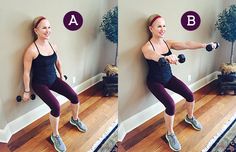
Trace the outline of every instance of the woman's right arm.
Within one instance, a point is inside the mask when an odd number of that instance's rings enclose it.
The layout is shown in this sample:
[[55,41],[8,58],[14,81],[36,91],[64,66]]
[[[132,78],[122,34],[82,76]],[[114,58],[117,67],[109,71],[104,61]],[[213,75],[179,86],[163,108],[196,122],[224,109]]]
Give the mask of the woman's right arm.
[[154,61],[158,62],[160,58],[164,58],[171,64],[177,64],[178,59],[177,58],[176,56],[172,54],[173,55],[165,56],[164,56],[160,54],[156,51],[153,51],[151,46],[150,46],[147,44],[142,47],[142,51],[144,55],[145,58],[150,60],[154,60]]
[[155,51],[152,50],[152,47],[148,46],[148,44],[145,44],[142,48],[142,52],[145,58],[150,60],[154,60],[154,61],[158,62],[161,57],[165,57]]
[[23,62],[24,66],[23,78],[24,86],[24,90],[23,99],[24,101],[28,101],[30,98],[30,74],[33,58],[33,51],[29,48],[28,48],[25,53],[24,56]]

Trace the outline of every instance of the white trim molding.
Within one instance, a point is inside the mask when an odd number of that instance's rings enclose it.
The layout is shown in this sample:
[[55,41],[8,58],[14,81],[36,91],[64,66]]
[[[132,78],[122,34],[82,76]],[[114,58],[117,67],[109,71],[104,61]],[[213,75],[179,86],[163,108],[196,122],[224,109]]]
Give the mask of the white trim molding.
[[[0,142],[6,143],[10,140],[11,136],[30,124],[40,118],[46,114],[50,112],[50,110],[46,104],[43,104],[38,107],[19,117],[12,121],[8,123],[7,124],[4,129],[0,129]],[[104,73],[101,73],[85,81],[77,86],[73,87],[73,88],[77,94],[78,94],[84,91],[97,83],[102,80],[102,78],[104,75]],[[59,95],[55,98],[57,98],[61,105],[67,102],[69,100],[64,97],[65,96]],[[16,126],[18,127],[15,127]]]
[[[138,113],[119,123],[118,134],[118,141],[122,141],[126,135],[126,134],[142,124],[155,116],[165,110],[165,107],[159,102],[158,102]],[[205,86],[214,80],[217,79],[217,75],[220,73],[217,71],[216,71],[197,81],[190,85],[189,86],[190,89],[194,92]],[[184,98],[179,95],[175,93],[174,92],[171,96],[176,102],[176,103],[182,100]]]

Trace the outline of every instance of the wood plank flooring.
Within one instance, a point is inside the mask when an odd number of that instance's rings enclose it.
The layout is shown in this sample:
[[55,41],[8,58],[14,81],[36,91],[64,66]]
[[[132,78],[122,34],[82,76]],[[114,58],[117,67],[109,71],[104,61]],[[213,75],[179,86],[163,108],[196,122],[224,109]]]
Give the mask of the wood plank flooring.
[[[206,146],[209,141],[233,115],[236,111],[235,101],[236,103],[236,96],[231,95],[219,96],[216,91],[216,83],[214,82],[194,93],[196,101],[195,110],[195,115],[202,124],[204,128],[202,131],[196,131],[183,121],[186,114],[184,107],[184,101],[179,102],[176,107],[176,114],[174,128],[176,134],[182,146],[182,152],[199,152]],[[72,126],[68,122],[70,115],[69,103],[63,104],[61,112],[60,127],[59,131],[68,149],[68,152],[87,152],[91,147],[102,135],[111,124],[113,122],[118,118],[117,97],[103,97],[100,83],[82,93],[79,96],[81,104],[79,117],[88,125],[89,129],[88,133],[80,133]],[[118,152],[169,152],[171,151],[164,137],[166,131],[164,124],[163,113],[161,113],[130,132],[121,143],[120,142]],[[54,150],[49,138],[51,131],[47,114],[41,118],[12,136],[12,137],[8,144],[0,143],[0,152],[40,152],[38,151],[47,152],[53,152]]]
[[[118,119],[118,108],[117,97],[103,97],[102,92],[102,86],[100,82],[98,84],[85,91],[79,95],[79,98],[81,103],[79,117],[83,122],[87,124],[89,130],[85,133],[80,132],[74,127],[69,123],[69,121],[71,114],[69,106],[69,101],[62,106],[61,111],[59,131],[62,138],[67,147],[67,152],[87,152],[100,137],[105,133],[112,123]],[[48,114],[41,118],[12,136],[8,144],[0,143],[0,152],[51,152],[55,151],[50,139],[51,130],[49,121]]]
[[[182,152],[199,152],[208,144],[209,140],[221,130],[223,126],[236,112],[236,96],[230,95],[219,96],[215,88],[216,88],[216,82],[213,82],[194,93],[194,95],[196,100],[194,116],[201,122],[204,127],[202,131],[196,131],[183,121],[186,115],[186,111],[184,108],[184,101],[178,102],[176,109],[176,113],[174,125],[174,130],[182,146]],[[125,138],[122,142],[118,144],[118,151],[121,152],[169,152],[171,151],[164,136],[166,132],[166,130],[164,125],[163,112],[133,130],[127,134]]]

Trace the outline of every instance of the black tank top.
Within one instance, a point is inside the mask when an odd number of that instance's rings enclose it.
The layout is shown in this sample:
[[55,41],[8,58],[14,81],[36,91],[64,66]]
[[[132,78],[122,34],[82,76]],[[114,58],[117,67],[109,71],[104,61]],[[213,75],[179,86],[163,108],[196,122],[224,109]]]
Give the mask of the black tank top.
[[[157,81],[163,84],[163,85],[167,84],[173,75],[172,74],[171,68],[169,63],[166,64],[161,66],[160,65],[159,63],[153,60],[146,59],[147,62],[149,67],[149,70],[147,78],[149,80]],[[168,50],[168,52],[164,54],[161,55],[166,56],[173,54],[172,53],[170,49],[166,43],[165,41],[164,41],[167,46]],[[153,51],[155,51],[155,49],[151,41],[149,39],[149,41],[153,48]]]
[[53,54],[48,56],[45,56],[41,54],[38,48],[38,47],[34,41],[34,43],[37,49],[39,54],[38,55],[32,62],[32,81],[33,83],[49,85],[53,84],[57,77],[55,68],[55,64],[57,59],[57,56],[51,44],[49,43],[53,51]]

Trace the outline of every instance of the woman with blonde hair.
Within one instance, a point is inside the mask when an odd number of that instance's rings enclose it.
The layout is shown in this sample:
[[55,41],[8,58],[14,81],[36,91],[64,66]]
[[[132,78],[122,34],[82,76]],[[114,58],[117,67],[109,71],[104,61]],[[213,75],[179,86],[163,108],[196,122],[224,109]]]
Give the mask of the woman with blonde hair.
[[[60,105],[56,97],[52,94],[50,90],[52,90],[68,98],[71,102],[72,116],[70,120],[71,124],[78,128],[78,130],[82,132],[86,132],[87,128],[85,124],[78,118],[79,106],[79,100],[77,95],[74,91],[63,79],[62,65],[58,55],[58,50],[57,46],[49,42],[49,38],[51,34],[51,26],[48,20],[45,17],[41,16],[35,19],[33,23],[33,33],[35,37],[35,41],[28,47],[24,55],[24,75],[23,73],[24,89],[23,100],[28,101],[30,97],[30,73],[32,73],[32,87],[35,93],[48,105],[51,110],[49,118],[52,130],[51,139],[53,143],[56,150],[62,152],[66,151],[66,147],[60,136],[58,129],[59,125],[60,111]],[[57,76],[56,69],[57,71],[59,76]]]
[[[179,94],[185,98],[187,102],[186,103],[187,114],[185,118],[185,122],[191,125],[195,129],[199,131],[202,129],[202,126],[198,120],[193,116],[194,110],[194,103],[195,103],[193,94],[189,88],[182,81],[175,77],[172,73],[170,64],[177,64],[178,58],[172,53],[171,49],[177,50],[194,49],[206,48],[207,45],[213,45],[211,46],[216,47],[214,43],[208,44],[191,41],[180,42],[172,40],[168,40],[164,38],[166,30],[166,24],[164,18],[158,14],[154,14],[148,18],[148,31],[150,34],[150,39],[146,42],[142,48],[142,52],[148,64],[149,70],[147,78],[147,85],[149,89],[153,94],[165,107],[164,115],[165,125],[167,129],[167,132],[165,136],[168,142],[171,149],[175,151],[181,150],[181,145],[178,140],[174,132],[173,128],[175,112],[175,103],[171,96],[166,90],[166,88],[175,92]],[[167,61],[164,64],[163,61]]]

